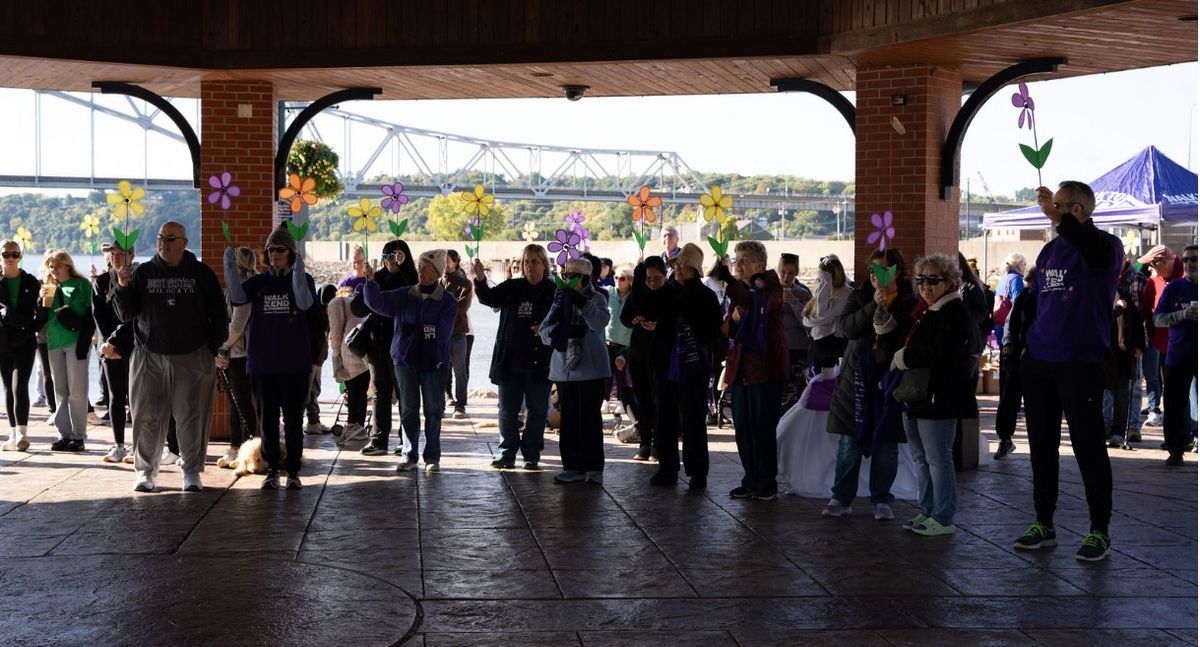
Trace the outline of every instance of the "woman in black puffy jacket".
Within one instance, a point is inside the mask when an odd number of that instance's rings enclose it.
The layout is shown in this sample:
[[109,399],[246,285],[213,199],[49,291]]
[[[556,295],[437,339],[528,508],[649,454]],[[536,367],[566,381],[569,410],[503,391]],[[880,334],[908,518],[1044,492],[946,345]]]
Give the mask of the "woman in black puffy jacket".
[[931,536],[953,534],[956,503],[956,489],[953,451],[957,419],[977,416],[972,376],[976,365],[972,350],[977,327],[960,295],[962,276],[957,261],[949,256],[936,254],[919,259],[915,265],[914,282],[921,301],[915,313],[913,328],[904,347],[894,354],[892,366],[901,370],[929,369],[928,387],[922,400],[908,403],[905,418],[905,430],[917,471],[920,513],[905,523],[903,527],[921,535]]

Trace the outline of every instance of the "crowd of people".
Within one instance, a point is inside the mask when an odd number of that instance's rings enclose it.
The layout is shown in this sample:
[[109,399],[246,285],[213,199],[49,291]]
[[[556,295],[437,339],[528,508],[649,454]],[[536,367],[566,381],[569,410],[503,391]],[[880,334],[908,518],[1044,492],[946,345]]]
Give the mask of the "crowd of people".
[[[498,387],[499,444],[494,469],[539,470],[547,425],[555,416],[562,467],[555,483],[603,483],[605,460],[603,411],[611,399],[630,423],[616,430],[619,441],[638,445],[632,459],[657,464],[648,485],[673,488],[683,477],[692,491],[709,486],[708,426],[731,422],[743,475],[729,497],[767,502],[778,498],[776,433],[781,415],[820,380],[833,380],[827,430],[839,438],[826,517],[850,515],[864,458],[870,457],[869,499],[875,519],[892,520],[899,443],[906,443],[916,467],[920,511],[902,527],[925,537],[956,532],[955,444],[966,420],[979,417],[975,394],[983,348],[992,339],[1001,350],[997,461],[1009,455],[1022,397],[1028,430],[1037,519],[1013,546],[1030,551],[1052,545],[1063,415],[1084,482],[1093,526],[1076,555],[1084,561],[1108,557],[1113,484],[1106,446],[1139,442],[1141,425],[1163,425],[1170,465],[1178,465],[1196,433],[1188,396],[1196,375],[1196,245],[1188,245],[1180,258],[1161,245],[1131,264],[1119,241],[1091,223],[1096,198],[1082,182],[1063,182],[1056,193],[1040,187],[1037,200],[1057,235],[1040,251],[1035,268],[1012,254],[993,298],[967,258],[934,254],[910,260],[896,247],[871,251],[869,279],[853,283],[837,255],[821,257],[812,289],[799,281],[800,258],[784,253],[772,265],[763,243],[739,240],[731,257],[711,258],[668,226],[663,232],[663,252],[625,265],[585,253],[555,269],[542,245],[530,244],[497,281],[478,259],[464,268],[456,252],[436,248],[415,256],[403,239],[384,244],[377,266],[357,248],[347,277],[318,290],[288,229],[273,229],[260,251],[245,247],[224,250],[222,291],[216,272],[187,250],[187,231],[170,221],[158,231],[156,256],[140,265],[116,242],[105,246],[107,267],[89,283],[61,249],[46,254],[39,279],[21,268],[22,248],[12,240],[0,242],[0,362],[10,434],[2,450],[27,451],[30,377],[39,350],[53,382],[55,451],[83,452],[89,415],[88,362],[97,335],[114,441],[103,461],[133,463],[136,491],[154,491],[161,461],[178,459],[186,491],[200,491],[217,380],[229,401],[230,448],[216,463],[228,467],[249,438],[260,437],[266,489],[299,489],[305,433],[326,433],[316,401],[326,357],[345,397],[338,444],[361,440],[363,456],[385,456],[398,419],[397,471],[439,472],[443,417],[465,418],[473,331],[469,311],[475,301],[500,313],[487,377]],[[126,448],[126,402],[132,413],[132,448]],[[1142,376],[1149,403],[1141,410]]]

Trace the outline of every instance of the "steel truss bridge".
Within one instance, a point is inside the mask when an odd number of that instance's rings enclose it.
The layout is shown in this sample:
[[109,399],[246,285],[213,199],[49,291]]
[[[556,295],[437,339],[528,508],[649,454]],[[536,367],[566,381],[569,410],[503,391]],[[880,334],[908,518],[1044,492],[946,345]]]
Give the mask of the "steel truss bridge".
[[[695,203],[708,186],[677,152],[624,149],[598,149],[498,141],[407,126],[333,107],[326,110],[304,127],[304,137],[334,145],[323,133],[341,130],[339,177],[348,196],[380,196],[378,179],[384,176],[415,178],[419,181],[406,182],[406,193],[413,197],[434,196],[468,188],[481,178],[499,200],[623,202],[646,183],[668,203]],[[54,91],[38,91],[34,93],[34,170],[28,175],[0,175],[0,187],[92,190],[112,188],[121,178],[96,176],[95,167],[97,118],[118,120],[141,128],[144,142],[155,136],[180,145],[180,156],[187,156],[184,139],[162,112],[136,99]],[[42,137],[43,119],[43,102],[48,99],[88,111],[90,130],[91,176],[53,175],[44,168]],[[735,210],[758,209],[789,211],[834,211],[848,214],[853,211],[853,196],[806,195],[788,191],[783,194],[735,194]],[[138,181],[149,190],[194,190],[189,179],[152,177],[148,173]],[[300,111],[306,104],[287,104],[286,112]]]

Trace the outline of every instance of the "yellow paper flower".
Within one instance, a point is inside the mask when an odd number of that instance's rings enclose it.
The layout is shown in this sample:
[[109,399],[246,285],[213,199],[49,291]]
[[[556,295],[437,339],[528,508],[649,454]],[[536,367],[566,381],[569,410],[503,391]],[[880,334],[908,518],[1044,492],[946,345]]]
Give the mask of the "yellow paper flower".
[[279,190],[278,195],[280,199],[289,203],[290,210],[294,213],[298,213],[301,209],[303,202],[311,206],[317,204],[318,198],[314,192],[317,183],[314,178],[306,178],[302,180],[298,174],[290,174],[289,179],[289,186]]
[[117,193],[107,193],[106,198],[108,204],[113,205],[113,216],[116,221],[120,222],[128,216],[137,217],[144,214],[145,208],[140,202],[145,196],[145,191],[142,187],[133,188],[129,181],[123,180],[118,183]]
[[728,218],[726,210],[732,207],[733,200],[732,196],[724,195],[719,185],[712,185],[709,193],[700,195],[699,201],[704,208],[704,216],[705,220],[710,222],[715,218],[720,225],[724,225]]
[[464,211],[470,215],[486,216],[492,208],[495,200],[494,195],[485,192],[485,187],[481,184],[476,184],[473,192],[469,191],[464,191],[459,195],[464,202]]
[[15,235],[15,238],[20,244],[23,251],[33,251],[31,232],[23,226],[19,226]]
[[350,217],[355,219],[353,226],[353,230],[357,232],[361,231],[365,228],[369,231],[373,232],[377,230],[377,221],[382,215],[383,211],[381,207],[373,204],[368,198],[361,198],[358,204],[348,208],[347,212]]
[[83,232],[85,236],[89,238],[99,234],[99,227],[100,222],[99,218],[92,214],[86,214],[83,218],[80,228]]

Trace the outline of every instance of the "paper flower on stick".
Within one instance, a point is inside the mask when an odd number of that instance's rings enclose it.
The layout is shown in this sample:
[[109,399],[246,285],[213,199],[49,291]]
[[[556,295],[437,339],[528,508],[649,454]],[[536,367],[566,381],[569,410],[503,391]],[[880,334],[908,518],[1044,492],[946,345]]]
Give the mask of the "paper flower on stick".
[[869,234],[867,240],[868,244],[874,244],[878,241],[878,248],[880,252],[885,251],[887,247],[887,243],[895,237],[895,229],[893,226],[893,213],[889,210],[884,212],[882,216],[878,213],[871,215],[871,223],[876,229]]
[[479,241],[483,238],[484,228],[480,216],[476,215],[473,219],[469,219],[464,227],[464,233],[470,240],[474,242],[474,246],[468,244],[465,248],[469,258],[477,258],[479,251]]
[[228,172],[223,172],[219,175],[211,175],[208,181],[213,190],[208,197],[209,204],[217,204],[218,202],[223,210],[228,210],[231,205],[231,199],[240,196],[240,188],[232,183],[232,174]]
[[[80,229],[86,238],[90,239],[99,234],[99,227],[100,221],[98,217],[92,214],[88,214],[83,217],[80,225]],[[96,242],[91,240],[89,246],[91,255],[96,253]]]
[[289,185],[279,190],[278,195],[281,200],[287,202],[292,213],[298,213],[304,204],[311,206],[317,204],[318,198],[314,192],[316,187],[316,181],[312,178],[302,178],[297,174],[290,174],[288,179]]
[[[1142,243],[1140,234],[1134,230],[1127,230],[1123,237],[1124,252],[1128,255],[1137,258],[1141,249]],[[1140,270],[1140,267],[1135,269]]]
[[582,224],[585,218],[581,212],[577,209],[572,211],[563,219],[567,224],[567,230],[574,233],[578,234],[580,238],[580,243],[579,248],[586,252],[590,244],[590,231],[583,227]]
[[723,231],[723,227],[730,217],[726,210],[731,209],[733,202],[732,196],[724,195],[719,185],[712,185],[708,193],[700,194],[699,201],[703,209],[703,215],[706,221],[711,222],[716,221],[718,226],[717,235],[708,237],[709,244],[717,256],[725,256],[728,248],[728,241]]
[[113,206],[113,217],[116,222],[124,224],[124,231],[114,226],[113,231],[117,243],[125,250],[133,250],[139,233],[140,229],[129,230],[129,219],[143,215],[146,209],[140,202],[145,196],[145,190],[140,187],[134,188],[129,181],[123,180],[118,183],[117,193],[108,193],[106,197],[107,203]]
[[465,191],[460,194],[460,198],[464,201],[464,210],[468,215],[487,216],[490,211],[493,207],[495,200],[494,195],[487,193],[483,184],[476,184],[473,191]]
[[19,226],[14,237],[21,247],[24,252],[33,251],[32,238],[31,232],[23,226]]
[[361,198],[357,204],[352,206],[347,209],[348,216],[354,219],[353,230],[357,232],[366,230],[373,232],[378,229],[377,220],[382,217],[383,209],[379,206],[374,204],[367,198]]
[[562,229],[558,229],[555,233],[556,240],[550,242],[547,246],[548,251],[552,253],[558,252],[556,260],[558,265],[564,265],[568,259],[578,259],[580,255],[578,248],[581,238],[578,233]]
[[700,194],[699,201],[704,209],[704,217],[706,221],[711,222],[715,219],[719,225],[724,225],[728,217],[726,211],[732,207],[733,200],[732,196],[724,195],[719,185],[712,185],[708,194]]
[[534,242],[540,235],[536,228],[536,224],[532,222],[526,222],[523,228],[522,237],[527,242]]
[[[385,197],[381,201],[380,205],[383,210],[390,210],[394,216],[399,213],[402,206],[408,203],[409,197],[405,194],[403,182],[396,182],[390,185],[385,185],[380,188]],[[399,221],[393,220],[388,221],[389,228],[393,236],[397,238],[401,237],[408,227],[408,218]]]
[[1019,143],[1019,147],[1026,160],[1037,170],[1039,186],[1042,182],[1041,170],[1048,159],[1052,148],[1053,138],[1046,140],[1045,144],[1039,146],[1037,130],[1034,117],[1035,105],[1030,95],[1026,84],[1022,81],[1018,86],[1018,91],[1011,96],[1012,105],[1020,110],[1018,121],[1018,129],[1024,128],[1027,121],[1033,136],[1034,147]]
[[662,199],[657,196],[652,196],[650,187],[642,185],[637,194],[630,195],[627,199],[628,203],[633,207],[632,214],[632,219],[637,225],[634,231],[634,236],[640,251],[644,252],[647,239],[645,228],[646,224],[655,222],[656,216],[654,209],[662,206]]
[[144,214],[145,208],[140,202],[145,196],[145,191],[142,187],[133,188],[129,181],[123,180],[118,183],[118,189],[116,193],[108,193],[106,197],[108,204],[113,205],[113,218],[119,222],[130,216],[137,217]]

